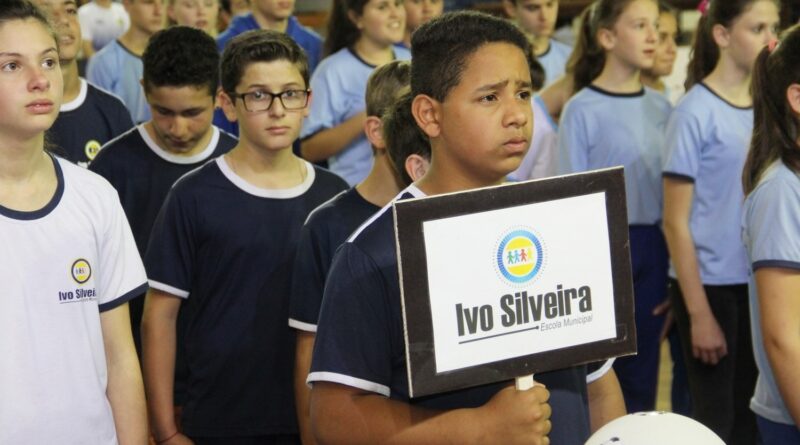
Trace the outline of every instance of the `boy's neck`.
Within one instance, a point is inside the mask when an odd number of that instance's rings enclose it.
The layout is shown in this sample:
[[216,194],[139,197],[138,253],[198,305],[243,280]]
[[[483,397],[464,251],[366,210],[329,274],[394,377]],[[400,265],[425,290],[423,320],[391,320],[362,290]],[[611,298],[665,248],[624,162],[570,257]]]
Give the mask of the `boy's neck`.
[[439,168],[436,168],[436,151],[434,150],[432,155],[430,167],[425,175],[414,184],[428,196],[464,191],[502,184],[506,177],[496,178],[480,178],[465,172],[452,162],[447,162],[447,160],[441,160],[439,164]]
[[721,57],[713,71],[702,81],[727,101],[737,106],[746,107],[752,106],[751,83],[751,73],[738,68],[733,61],[725,57]]
[[648,72],[642,71],[640,77],[641,84],[645,86],[655,90],[663,93],[667,89],[664,83],[659,76],[652,75]]
[[75,59],[69,61],[62,61],[61,64],[63,80],[64,84],[63,85],[64,90],[62,103],[68,103],[76,99],[80,93],[81,85],[77,64],[77,60]]
[[389,202],[404,188],[400,181],[391,164],[391,160],[386,153],[380,153],[375,156],[373,167],[366,179],[356,186],[358,193],[367,201],[379,207],[383,207]]
[[148,43],[151,34],[144,31],[132,24],[127,32],[120,37],[119,40],[122,45],[137,56],[141,57]]
[[381,66],[394,60],[394,54],[393,45],[383,46],[369,39],[362,36],[355,43],[353,49],[360,58],[369,64],[375,66]]
[[640,78],[640,70],[623,63],[618,62],[612,58],[607,60],[601,74],[591,83],[604,90],[614,93],[626,94],[639,92],[642,88],[642,84]]
[[181,152],[171,149],[168,145],[164,143],[156,132],[154,128],[152,120],[145,122],[144,126],[145,130],[153,141],[164,151],[180,157],[190,157],[198,154],[204,151],[208,146],[213,135],[213,128],[211,125],[203,136],[190,150]]
[[107,9],[111,7],[112,3],[112,0],[94,0],[94,3],[97,4],[97,5]]
[[541,56],[549,50],[550,46],[550,37],[546,36],[539,36],[529,35],[533,49],[534,55],[538,57]]
[[276,19],[265,15],[260,12],[257,8],[253,8],[252,11],[253,16],[256,21],[261,29],[270,30],[285,33],[288,26],[288,17],[284,19]]
[[284,189],[298,186],[304,182],[308,175],[305,161],[295,156],[290,146],[280,150],[261,150],[242,138],[235,148],[225,155],[225,160],[233,171],[247,182],[259,188],[266,189]]

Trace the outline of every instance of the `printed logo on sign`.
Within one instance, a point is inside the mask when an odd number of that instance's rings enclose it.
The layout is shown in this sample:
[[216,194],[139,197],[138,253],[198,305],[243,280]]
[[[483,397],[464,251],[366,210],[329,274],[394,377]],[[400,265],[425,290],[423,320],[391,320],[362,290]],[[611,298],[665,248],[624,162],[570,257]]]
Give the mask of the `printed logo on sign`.
[[72,265],[71,270],[71,274],[73,279],[79,284],[83,284],[87,282],[91,277],[92,271],[90,264],[84,259],[77,259]]
[[541,242],[531,229],[515,228],[507,232],[496,246],[495,264],[500,275],[512,285],[522,285],[531,282],[541,271],[544,261],[544,250]]

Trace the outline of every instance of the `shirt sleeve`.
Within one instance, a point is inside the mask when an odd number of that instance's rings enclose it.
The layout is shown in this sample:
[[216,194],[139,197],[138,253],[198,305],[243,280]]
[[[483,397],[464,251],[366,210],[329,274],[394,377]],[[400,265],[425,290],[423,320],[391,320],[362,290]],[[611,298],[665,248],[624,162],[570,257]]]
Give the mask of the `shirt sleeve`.
[[777,267],[795,269],[800,269],[800,208],[798,204],[800,200],[800,181],[796,178],[777,178],[756,190],[751,198],[751,205],[746,210],[746,219],[745,236],[750,239],[748,244],[753,270],[764,267]]
[[700,164],[703,143],[701,126],[697,116],[678,110],[674,110],[668,122],[666,132],[666,154],[663,175],[669,177],[675,177],[693,181],[697,176]]
[[337,77],[331,68],[332,64],[327,64],[313,74],[310,82],[313,95],[309,115],[304,121],[300,137],[305,138],[312,136],[320,131],[334,127],[340,123],[347,110],[341,109],[337,102],[342,102],[338,96],[342,90],[337,81]]
[[313,220],[309,220],[303,227],[296,255],[292,277],[292,288],[290,302],[289,325],[296,329],[311,332],[316,332],[318,319],[323,296],[325,281],[332,259],[329,244],[326,240],[323,228],[314,226]]
[[95,55],[90,58],[86,69],[86,77],[88,81],[96,86],[114,94],[119,94],[116,88],[115,79],[117,78],[113,74],[113,69],[109,64],[107,58],[102,57],[109,53],[102,53],[102,52]]
[[99,310],[103,312],[114,308],[144,293],[147,288],[147,279],[144,268],[129,225],[116,193],[110,192],[105,232],[102,236],[98,251],[99,263],[97,269],[97,279]]
[[335,256],[325,289],[320,315],[311,369],[308,379],[309,383],[320,381],[332,382],[380,394],[388,397],[390,393],[393,357],[391,335],[392,324],[388,289],[377,266],[372,259],[351,243],[345,243]]
[[589,170],[589,149],[586,119],[574,102],[567,104],[559,124],[558,139],[558,170],[559,174],[565,174],[581,172]]
[[180,193],[180,181],[170,192],[154,223],[153,228],[145,256],[145,261],[150,287],[182,298],[188,298],[193,278],[192,274],[196,254],[195,243],[196,230],[195,225],[196,217],[189,199]]

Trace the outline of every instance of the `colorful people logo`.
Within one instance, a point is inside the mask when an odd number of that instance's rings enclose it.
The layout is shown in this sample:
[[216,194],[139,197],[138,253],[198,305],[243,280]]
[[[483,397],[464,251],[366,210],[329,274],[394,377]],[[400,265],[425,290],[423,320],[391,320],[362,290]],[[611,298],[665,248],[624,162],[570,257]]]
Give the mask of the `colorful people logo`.
[[543,250],[541,242],[531,231],[523,229],[514,229],[507,234],[498,245],[496,257],[496,262],[498,269],[504,278],[515,284],[522,284],[531,281],[541,269],[543,261]]

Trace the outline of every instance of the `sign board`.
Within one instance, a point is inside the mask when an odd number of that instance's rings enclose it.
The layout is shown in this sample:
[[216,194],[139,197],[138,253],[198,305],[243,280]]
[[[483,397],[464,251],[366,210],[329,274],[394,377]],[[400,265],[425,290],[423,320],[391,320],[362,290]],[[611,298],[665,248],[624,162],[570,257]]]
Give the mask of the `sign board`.
[[637,350],[623,169],[617,168],[410,200],[397,201],[394,205],[410,396],[418,397],[631,354]]

